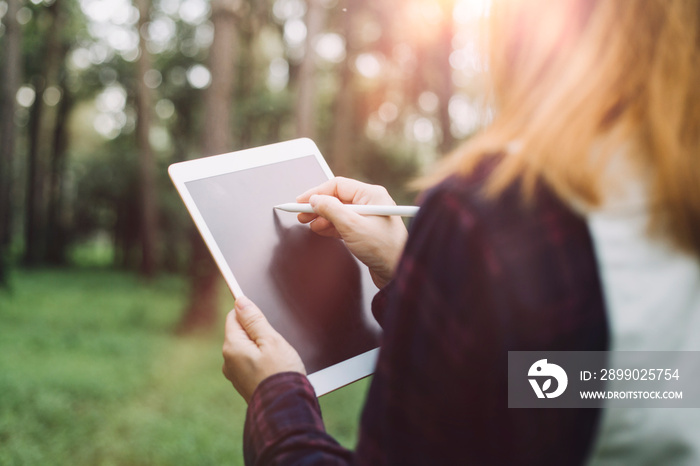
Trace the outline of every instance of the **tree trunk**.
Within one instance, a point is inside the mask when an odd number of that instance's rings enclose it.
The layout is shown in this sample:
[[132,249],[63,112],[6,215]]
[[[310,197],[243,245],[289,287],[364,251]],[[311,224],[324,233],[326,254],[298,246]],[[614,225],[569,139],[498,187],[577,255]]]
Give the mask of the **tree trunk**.
[[[256,44],[260,37],[261,29],[269,23],[271,2],[255,0],[248,0],[239,8],[244,17],[239,16],[239,20],[236,30],[238,42],[236,62],[237,62],[236,84],[233,98],[237,105],[248,108],[248,100],[252,98],[259,98],[256,88],[262,79],[258,71],[260,59],[265,60],[266,58],[262,57]],[[259,114],[254,114],[253,119],[247,119],[247,123],[239,127],[237,133],[237,146],[242,147],[251,147],[257,141],[270,139],[269,133],[265,134],[261,129]],[[275,132],[273,138],[280,133]]]
[[439,145],[440,150],[443,155],[451,151],[454,145],[454,138],[451,131],[451,119],[449,113],[449,101],[453,95],[454,89],[452,78],[452,68],[449,61],[450,55],[452,51],[452,40],[454,35],[452,17],[448,14],[443,25],[438,43],[438,69],[442,70],[440,74],[443,81],[439,83],[438,90],[439,104],[438,117],[442,134],[442,138]]
[[21,29],[16,19],[17,12],[20,6],[20,0],[7,0],[7,12],[4,17],[5,34],[3,39],[4,47],[0,82],[0,287],[7,284],[7,253],[12,237],[12,206],[10,196],[13,173],[12,169],[15,146],[15,134],[16,130],[14,122],[15,106],[15,98],[21,78],[21,57],[20,53],[21,37]]
[[28,266],[38,265],[43,254],[41,244],[40,233],[43,229],[43,218],[44,180],[45,172],[44,161],[42,160],[40,147],[41,121],[43,117],[43,89],[37,86],[35,102],[31,108],[29,120],[29,141],[27,165],[27,175],[24,228],[24,264]]
[[179,325],[178,333],[188,333],[203,329],[211,328],[217,322],[219,301],[218,296],[219,271],[209,251],[195,227],[190,232],[190,260],[188,272],[190,282],[189,301]]
[[[211,6],[212,10],[211,18],[214,26],[214,38],[209,52],[208,63],[212,78],[210,87],[204,91],[204,121],[201,146],[203,156],[230,151],[232,144],[230,132],[231,109],[234,86],[234,69],[237,40],[236,31],[236,9],[238,4],[237,0],[212,0]],[[189,303],[178,328],[182,332],[190,332],[200,328],[212,327],[218,320],[218,302],[217,285],[219,281],[219,272],[211,256],[199,234],[194,229],[191,238],[190,287]]]
[[139,177],[141,258],[140,273],[147,278],[151,278],[156,274],[158,265],[158,252],[157,199],[155,185],[155,160],[149,138],[151,125],[152,103],[152,98],[150,90],[146,84],[144,77],[147,71],[151,69],[151,58],[147,48],[144,33],[145,26],[149,21],[151,0],[136,0],[136,6],[139,11],[138,29],[140,33],[139,39],[141,52],[137,64],[136,104],[137,114],[136,136],[139,153]]
[[352,165],[351,160],[354,147],[353,141],[357,139],[353,128],[354,120],[353,101],[355,97],[353,91],[353,72],[350,65],[355,56],[353,40],[353,15],[356,7],[349,3],[346,12],[345,10],[342,20],[343,35],[346,42],[346,57],[340,65],[339,76],[340,82],[336,100],[334,105],[332,137],[330,159],[335,175],[352,177],[351,169]]
[[51,147],[57,115],[57,109],[46,104],[43,98],[44,92],[48,87],[57,86],[62,64],[60,34],[65,22],[65,16],[62,10],[63,1],[57,0],[48,7],[49,23],[46,35],[46,48],[44,54],[42,73],[33,80],[36,90],[36,95],[30,123],[28,169],[25,228],[25,240],[24,263],[30,266],[37,265],[45,261],[47,234],[48,194],[47,189]]
[[[73,104],[73,100],[67,91],[67,87],[63,85],[63,95],[59,105],[54,133],[50,170],[48,224],[47,231],[48,231],[46,259],[49,264],[56,265],[64,265],[66,261],[67,229],[66,208],[64,204],[64,180],[68,142],[68,133],[67,128],[68,116]],[[62,62],[66,55],[69,48],[64,46],[62,50]]]
[[138,270],[141,264],[141,249],[139,228],[140,222],[140,213],[135,208],[138,203],[138,192],[136,195],[132,194],[138,190],[136,179],[128,184],[129,185],[123,194],[115,202],[117,216],[116,223],[114,230],[114,262],[116,266],[124,270],[134,271]]
[[320,0],[307,0],[306,22],[307,32],[304,57],[299,67],[297,79],[298,92],[295,111],[296,131],[298,137],[308,137],[313,139],[315,135],[316,97],[317,83],[316,54],[314,47],[316,39],[322,31],[325,21],[325,10]]

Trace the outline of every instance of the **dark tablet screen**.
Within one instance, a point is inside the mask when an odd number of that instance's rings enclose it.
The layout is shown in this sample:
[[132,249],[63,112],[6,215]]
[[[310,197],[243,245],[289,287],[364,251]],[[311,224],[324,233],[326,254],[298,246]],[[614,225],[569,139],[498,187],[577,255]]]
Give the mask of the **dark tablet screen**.
[[294,201],[298,195],[328,179],[314,156],[310,156],[187,182],[186,186],[240,287],[261,309],[271,324],[298,350],[309,374],[378,347],[379,326],[371,315],[370,304],[376,289],[365,267],[354,258],[340,240],[321,237],[297,221],[296,214],[273,210],[274,205]]

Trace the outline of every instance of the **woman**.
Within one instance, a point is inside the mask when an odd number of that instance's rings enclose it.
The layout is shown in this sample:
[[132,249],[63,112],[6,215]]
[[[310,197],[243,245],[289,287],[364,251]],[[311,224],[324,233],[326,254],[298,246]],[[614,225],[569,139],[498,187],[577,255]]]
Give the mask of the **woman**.
[[700,350],[700,195],[700,14],[700,2],[688,0],[493,0],[490,14],[489,65],[497,114],[492,124],[449,157],[432,175],[422,181],[421,209],[408,236],[396,219],[356,216],[340,203],[391,203],[383,189],[344,179],[336,179],[300,196],[299,202],[310,201],[316,213],[299,216],[320,234],[340,236],[358,258],[368,265],[380,290],[372,307],[384,331],[378,364],[363,413],[357,451],[345,451],[325,433],[315,397],[296,352],[271,328],[254,304],[241,297],[227,319],[224,373],[249,403],[244,442],[246,464],[666,464],[700,464],[700,415],[693,410],[634,410],[556,409],[507,409],[507,355],[510,350]]

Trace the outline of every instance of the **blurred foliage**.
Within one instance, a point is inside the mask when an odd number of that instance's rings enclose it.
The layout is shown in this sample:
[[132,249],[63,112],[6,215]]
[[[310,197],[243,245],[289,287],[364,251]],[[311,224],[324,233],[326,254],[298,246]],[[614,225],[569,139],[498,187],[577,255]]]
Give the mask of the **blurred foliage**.
[[[451,140],[462,139],[478,126],[474,116],[479,100],[479,83],[483,74],[476,56],[476,20],[464,14],[476,1],[385,0],[380,2],[337,0],[321,0],[323,23],[316,37],[304,24],[310,3],[303,0],[242,0],[234,4],[239,34],[234,47],[237,62],[231,131],[234,150],[298,137],[295,111],[299,97],[299,73],[304,60],[313,59],[315,140],[333,167],[344,167],[341,174],[385,185],[401,202],[411,202],[413,195],[404,189],[407,181],[421,172]],[[50,27],[58,27],[61,44],[68,50],[61,68],[61,99],[69,99],[67,142],[61,176],[62,204],[67,249],[106,234],[117,249],[113,257],[117,265],[134,268],[138,260],[138,153],[134,136],[137,44],[135,9],[128,0],[37,0],[24,4],[22,38],[24,86],[37,92],[37,101],[17,107],[18,139],[14,168],[13,250],[21,249],[25,210],[23,201],[28,170],[26,154],[33,139],[49,137],[33,131],[29,116],[38,110]],[[153,97],[151,140],[159,164],[158,198],[164,267],[182,271],[189,245],[184,230],[188,221],[165,174],[169,163],[199,157],[203,87],[207,86],[206,58],[213,31],[210,2],[203,0],[153,0],[149,21],[143,29],[154,65],[146,80]],[[348,156],[336,153],[338,134],[349,134]],[[341,107],[340,96],[350,96],[351,107]],[[441,117],[450,105],[450,121]],[[0,13],[5,10],[6,0],[0,0]]]

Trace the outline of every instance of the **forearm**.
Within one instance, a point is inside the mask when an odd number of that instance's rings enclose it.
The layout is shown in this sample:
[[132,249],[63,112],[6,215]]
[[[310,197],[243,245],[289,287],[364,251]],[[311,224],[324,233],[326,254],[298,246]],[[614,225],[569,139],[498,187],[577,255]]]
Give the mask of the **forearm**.
[[316,396],[307,378],[299,373],[288,372],[275,375],[266,379],[258,386],[249,403],[244,432],[244,452],[245,464],[249,466],[290,464],[313,465],[343,465],[351,463],[354,454],[341,446],[326,433]]

